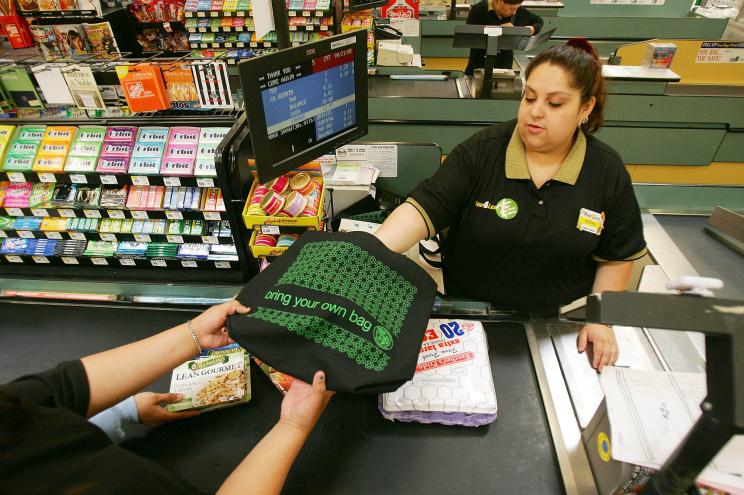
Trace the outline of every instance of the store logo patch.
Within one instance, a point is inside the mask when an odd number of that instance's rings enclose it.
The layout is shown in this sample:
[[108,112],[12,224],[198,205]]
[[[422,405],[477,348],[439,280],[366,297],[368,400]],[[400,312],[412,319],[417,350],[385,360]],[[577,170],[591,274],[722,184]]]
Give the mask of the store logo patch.
[[475,207],[491,210],[495,211],[499,217],[505,220],[509,220],[515,217],[518,212],[518,205],[512,198],[504,198],[495,204],[493,204],[489,201],[482,202],[478,201],[474,202]]

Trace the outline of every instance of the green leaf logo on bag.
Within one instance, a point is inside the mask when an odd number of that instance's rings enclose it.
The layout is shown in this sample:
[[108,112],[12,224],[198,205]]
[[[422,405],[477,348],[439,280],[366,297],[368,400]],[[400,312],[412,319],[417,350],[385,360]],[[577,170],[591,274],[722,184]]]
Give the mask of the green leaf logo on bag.
[[377,326],[374,330],[374,339],[378,346],[385,350],[390,350],[393,346],[393,339],[390,333],[385,328],[381,326]]

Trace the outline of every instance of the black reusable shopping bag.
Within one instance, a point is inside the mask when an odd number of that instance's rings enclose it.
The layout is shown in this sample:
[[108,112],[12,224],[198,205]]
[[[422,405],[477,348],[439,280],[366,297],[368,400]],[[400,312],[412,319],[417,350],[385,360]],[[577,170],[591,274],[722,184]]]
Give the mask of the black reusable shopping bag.
[[341,233],[307,232],[265,270],[249,281],[237,298],[252,310],[249,314],[231,316],[228,323],[231,336],[250,352],[274,368],[310,383],[316,370],[326,371],[328,389],[345,392],[374,393],[393,391],[413,377],[421,344],[435,296],[436,285],[429,275],[407,257],[390,251],[374,236],[361,232]]

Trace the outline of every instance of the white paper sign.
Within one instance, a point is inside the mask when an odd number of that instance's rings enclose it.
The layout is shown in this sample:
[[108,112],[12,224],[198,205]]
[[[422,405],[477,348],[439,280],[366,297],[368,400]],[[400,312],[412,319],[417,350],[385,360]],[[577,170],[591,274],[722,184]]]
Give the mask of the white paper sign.
[[270,0],[254,0],[252,3],[253,17],[256,35],[256,39],[262,39],[267,34],[275,29],[275,25]]

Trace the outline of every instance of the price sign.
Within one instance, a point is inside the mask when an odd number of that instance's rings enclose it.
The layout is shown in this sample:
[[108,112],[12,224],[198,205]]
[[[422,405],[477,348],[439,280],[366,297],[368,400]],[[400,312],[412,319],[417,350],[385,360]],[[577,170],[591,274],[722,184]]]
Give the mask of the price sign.
[[7,173],[8,179],[12,182],[26,182],[25,176],[23,173],[13,172],[9,172]]
[[149,178],[146,176],[132,176],[131,178],[132,184],[136,185],[145,186],[149,185]]

